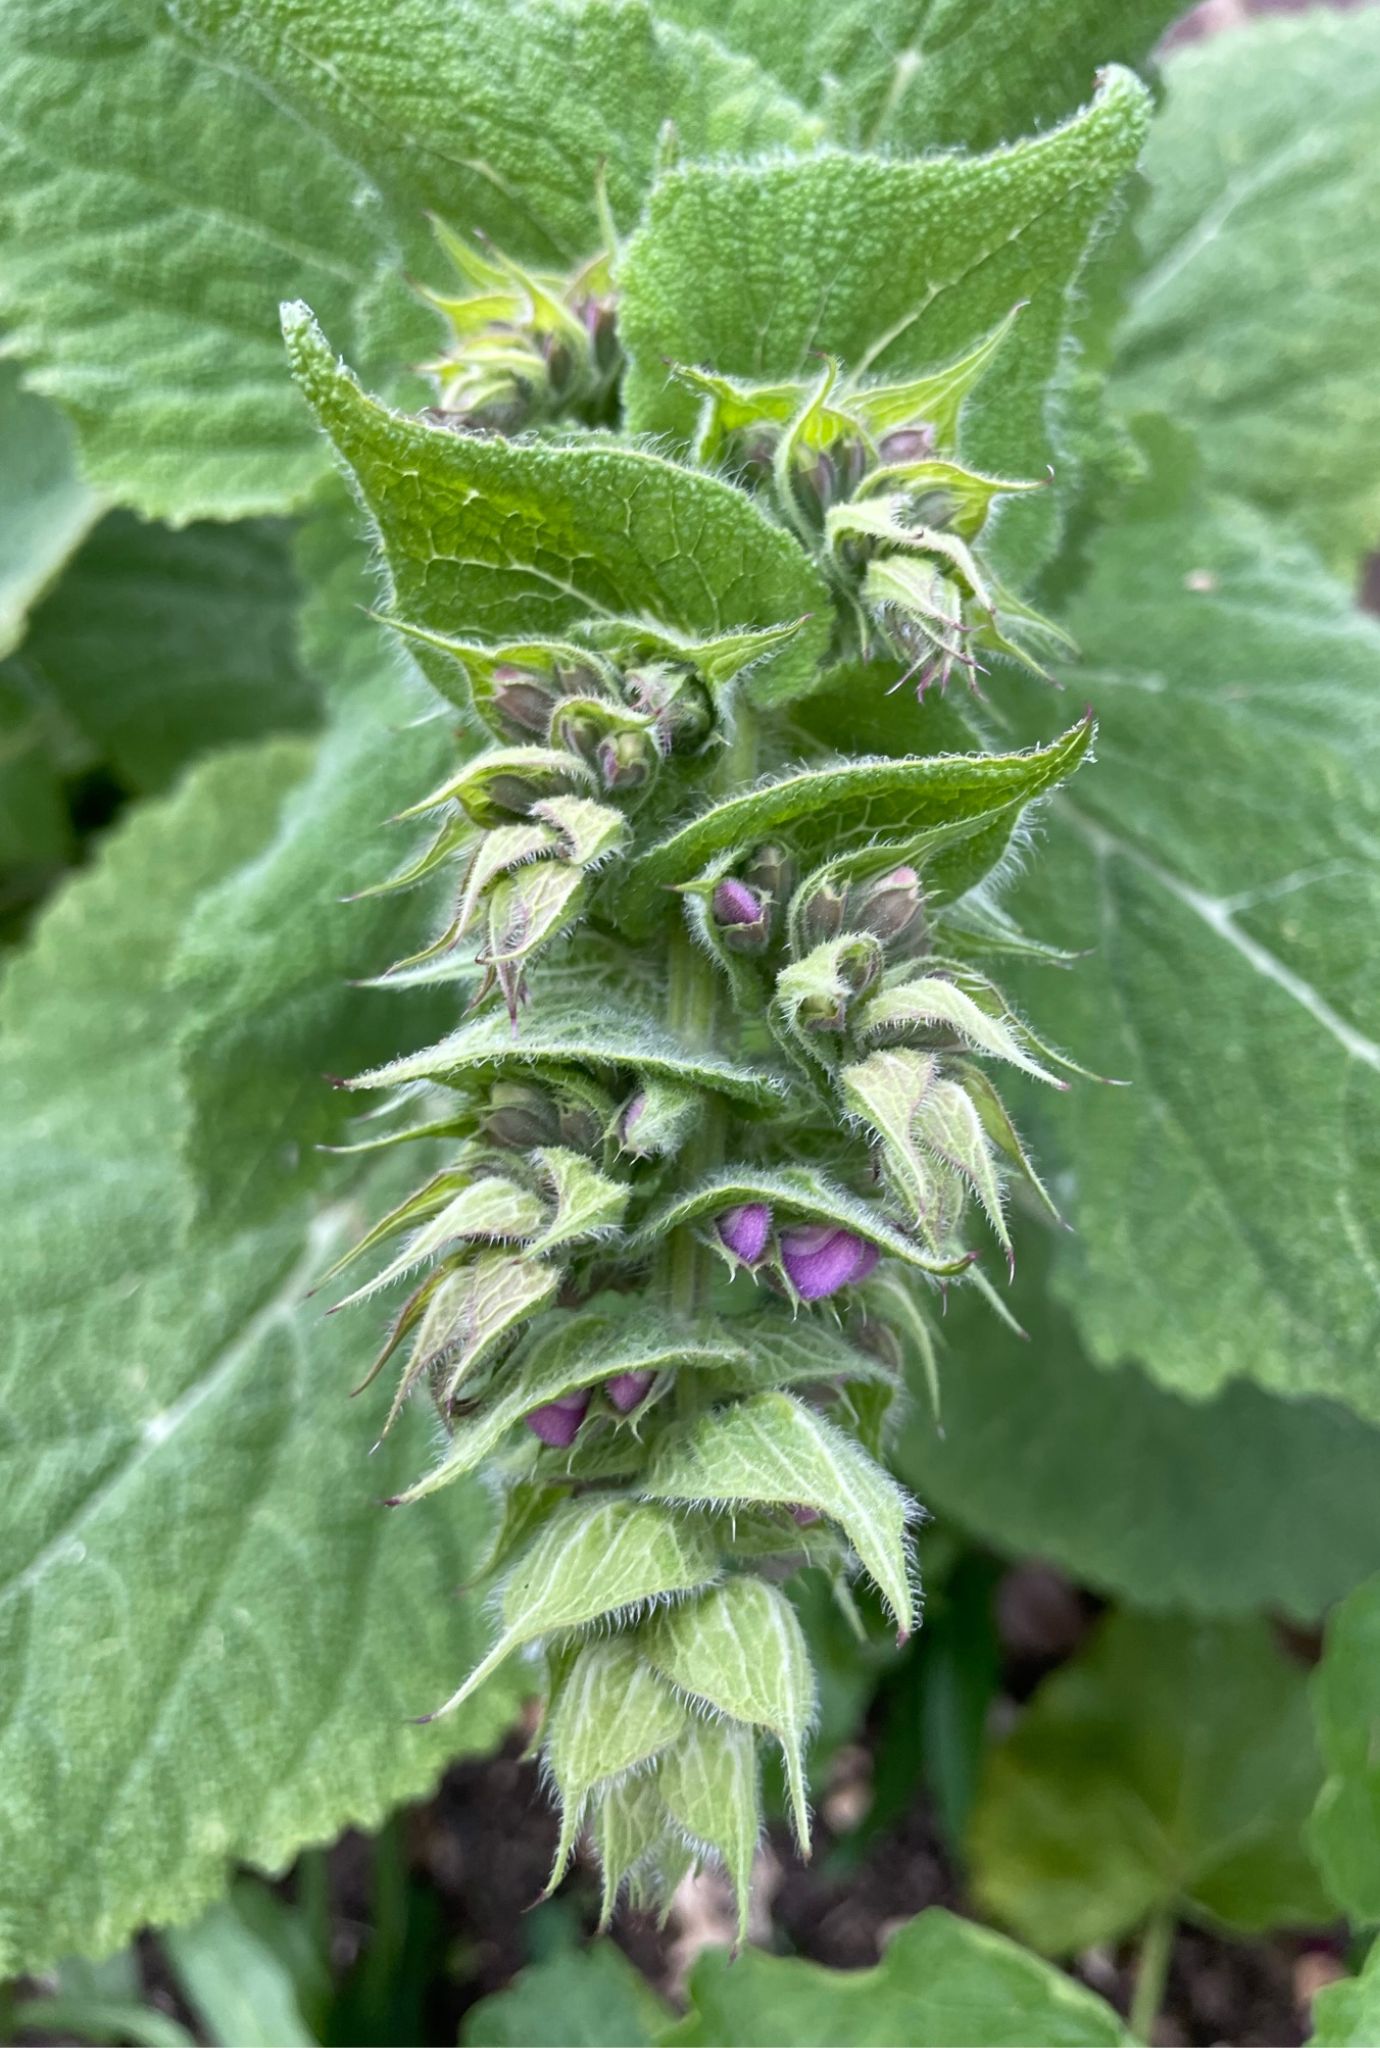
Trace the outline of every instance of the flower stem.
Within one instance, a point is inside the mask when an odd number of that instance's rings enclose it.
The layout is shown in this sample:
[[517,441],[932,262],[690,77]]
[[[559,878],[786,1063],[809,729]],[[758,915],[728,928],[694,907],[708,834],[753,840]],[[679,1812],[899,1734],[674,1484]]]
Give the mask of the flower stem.
[[1153,2026],[1163,2002],[1176,1930],[1175,1916],[1169,1908],[1163,1908],[1154,1913],[1147,1922],[1141,1939],[1134,1990],[1128,2018],[1131,2033],[1139,2042],[1149,2042]]

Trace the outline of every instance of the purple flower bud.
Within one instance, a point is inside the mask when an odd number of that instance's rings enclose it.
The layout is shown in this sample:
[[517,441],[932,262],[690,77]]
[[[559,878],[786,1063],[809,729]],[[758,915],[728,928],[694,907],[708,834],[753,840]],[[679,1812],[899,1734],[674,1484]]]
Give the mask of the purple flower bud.
[[794,1504],[789,1511],[794,1521],[801,1527],[808,1527],[817,1523],[822,1519],[821,1512],[817,1509],[801,1504]]
[[644,1400],[655,1378],[653,1371],[643,1369],[616,1374],[606,1381],[604,1390],[615,1408],[622,1414],[628,1414]]
[[765,1203],[748,1203],[728,1210],[719,1216],[716,1227],[722,1242],[746,1265],[755,1265],[765,1251],[772,1225],[772,1211]]
[[934,429],[926,422],[913,427],[896,429],[883,436],[878,444],[878,454],[882,463],[888,465],[920,461],[934,455]]
[[499,664],[494,668],[492,700],[494,707],[507,722],[521,731],[545,736],[549,728],[554,696],[541,677],[531,671],[509,664]]
[[802,1301],[820,1300],[869,1276],[881,1256],[876,1246],[854,1233],[828,1224],[797,1226],[780,1233],[781,1262],[796,1293]]
[[868,932],[885,943],[910,934],[921,918],[923,900],[920,879],[914,867],[903,865],[850,892],[848,915],[851,928]]
[[660,764],[660,754],[654,739],[646,732],[624,730],[601,740],[597,752],[597,759],[604,786],[610,792],[639,788],[651,780]]
[[712,898],[712,913],[716,924],[727,928],[755,925],[762,916],[764,908],[763,900],[754,889],[736,878],[729,877],[719,882],[714,890]]
[[590,1403],[591,1395],[589,1389],[582,1389],[560,1397],[529,1412],[523,1420],[546,1446],[566,1449],[572,1444],[580,1428]]

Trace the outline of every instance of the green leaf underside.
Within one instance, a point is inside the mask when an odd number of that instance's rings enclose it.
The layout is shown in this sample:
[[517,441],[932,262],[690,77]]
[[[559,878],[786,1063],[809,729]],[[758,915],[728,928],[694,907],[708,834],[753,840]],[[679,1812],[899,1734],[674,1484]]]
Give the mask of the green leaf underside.
[[622,1496],[593,1497],[567,1502],[545,1523],[504,1584],[501,1606],[501,1631],[497,1642],[438,1713],[447,1716],[516,1650],[553,1632],[582,1628],[602,1617],[624,1613],[710,1583],[719,1569],[717,1552],[704,1533],[690,1522],[649,1501]]
[[688,1836],[721,1859],[737,1897],[739,1939],[745,1935],[751,1872],[761,1828],[757,1749],[753,1730],[731,1722],[710,1723],[692,1718],[678,1741],[664,1755],[657,1770],[656,1787],[673,1822]]
[[814,1718],[814,1681],[804,1634],[790,1602],[779,1589],[756,1577],[739,1576],[666,1610],[642,1633],[643,1650],[653,1666],[682,1691],[731,1718],[763,1728],[777,1737],[783,1749],[797,1840],[807,1849],[809,1836],[802,1749]]
[[[779,832],[806,857],[835,852],[842,832],[862,846],[877,837],[922,845],[931,832],[938,851],[925,870],[941,900],[945,892],[947,840],[977,839],[996,818],[1004,824],[996,854],[1003,851],[1019,807],[1052,788],[1074,771],[1092,743],[1092,726],[1084,720],[1046,746],[1023,753],[841,761],[818,768],[801,768],[716,804],[649,849],[620,880],[614,907],[625,930],[637,937],[650,928],[666,891],[694,879],[713,857],[731,848],[746,849]],[[981,879],[985,866],[973,873],[960,844],[954,857],[953,886],[960,892]]]
[[1380,1565],[1380,1536],[1372,1504],[1380,1489],[1380,1435],[1332,1403],[1277,1400],[1245,1380],[1225,1387],[1210,1400],[1185,1402],[1127,1362],[1109,1371],[1087,1357],[1071,1314],[1046,1293],[1054,1243],[1037,1244],[1028,1229],[1017,1241],[1017,1283],[1008,1303],[1028,1342],[996,1324],[984,1304],[956,1289],[943,1324],[943,1435],[918,1397],[894,1454],[899,1473],[929,1507],[1010,1554],[1047,1558],[1082,1582],[1144,1608],[1231,1616],[1266,1607],[1310,1621]]
[[1212,481],[1255,501],[1307,536],[1345,580],[1380,539],[1380,406],[1373,371],[1374,308],[1380,296],[1380,169],[1373,141],[1380,114],[1380,19],[1365,9],[1348,14],[1316,9],[1302,20],[1253,20],[1240,36],[1189,43],[1167,65],[1167,98],[1151,126],[1145,160],[1151,198],[1136,222],[1145,257],[1119,343],[1112,390],[1122,406],[1162,408],[1192,432]]
[[1308,1841],[1333,1899],[1359,1924],[1380,1918],[1380,1759],[1376,1752],[1375,1735],[1380,1706],[1380,1576],[1358,1587],[1329,1619],[1323,1658],[1313,1681],[1314,1722],[1327,1776],[1312,1817]]
[[1380,1239],[1372,1192],[1380,1164],[1380,986],[1369,965],[1380,918],[1380,872],[1363,850],[1380,827],[1380,631],[1314,561],[1243,508],[1185,503],[1166,479],[1098,539],[1095,570],[1071,617],[1088,663],[1082,679],[1103,717],[1098,770],[1050,820],[1039,860],[1010,902],[1022,926],[1090,955],[1058,978],[1011,966],[1009,992],[1027,998],[1054,1039],[1133,1085],[1116,1090],[1079,1085],[1050,1119],[1031,1101],[1032,1134],[1049,1162],[1065,1157],[1076,1174],[1075,1236],[1061,1242],[1054,1280],[1098,1363],[1137,1359],[1165,1384],[1198,1399],[1243,1376],[1281,1395],[1335,1398],[1377,1421]]
[[546,1762],[561,1798],[562,1826],[552,1882],[563,1872],[580,1827],[588,1797],[598,1785],[648,1762],[683,1735],[689,1714],[671,1687],[653,1671],[642,1655],[640,1638],[625,1635],[584,1643],[564,1681],[550,1716]]
[[16,363],[0,361],[0,444],[5,448],[5,466],[0,491],[0,657],[7,655],[22,637],[27,614],[86,533],[100,510],[97,499],[76,473],[70,432],[60,412],[21,387],[21,371]]
[[[555,445],[452,433],[390,411],[368,396],[338,363],[309,313],[301,306],[284,311],[289,357],[306,397],[350,472],[379,532],[391,579],[394,610],[412,624],[468,637],[563,636],[577,623],[640,612],[671,628],[695,635],[786,624],[813,615],[798,632],[765,657],[754,678],[758,696],[790,694],[807,683],[823,650],[828,624],[828,594],[817,572],[797,544],[741,493],[711,475],[681,468],[663,457],[598,436]],[[453,659],[417,642],[418,657],[454,688]]]
[[[983,381],[982,403],[964,429],[963,452],[974,467],[994,473],[1039,478],[1058,457],[1047,401],[1066,333],[1069,298],[1091,236],[1138,154],[1149,110],[1145,89],[1126,71],[1107,73],[1093,104],[1064,127],[986,159],[940,156],[913,163],[831,155],[786,163],[677,170],[655,186],[646,220],[620,263],[623,338],[632,361],[625,394],[630,427],[689,442],[696,415],[696,396],[668,378],[665,363],[710,364],[721,374],[775,380],[813,375],[816,352],[896,378],[954,360],[1026,300],[1016,331]],[[1046,493],[1002,513],[1001,553],[1009,574],[1027,574],[1055,539],[1058,506]]]
[[437,1045],[356,1077],[349,1085],[354,1088],[379,1088],[421,1079],[457,1086],[498,1075],[544,1074],[568,1067],[589,1067],[600,1073],[642,1073],[723,1094],[732,1101],[764,1112],[780,1108],[785,1086],[776,1076],[707,1052],[694,1052],[680,1045],[665,1027],[627,1007],[620,1012],[564,1008],[554,1014],[530,1013],[521,1020],[515,1034],[507,1018],[493,1013],[465,1025]]
[[638,1484],[646,1498],[728,1506],[738,1503],[775,1502],[813,1507],[840,1526],[883,1595],[902,1633],[911,1630],[913,1613],[907,1528],[915,1509],[901,1489],[848,1438],[788,1394],[773,1392],[756,1395],[677,1427],[663,1436]]
[[936,23],[932,0],[815,0],[785,9],[775,0],[662,0],[661,12],[689,27],[705,27],[733,48],[750,53],[798,99],[825,112],[832,135],[843,144],[920,152],[946,146],[980,151],[1048,127],[1071,112],[1085,95],[1097,68],[1112,62],[1138,66],[1179,11],[1174,0],[997,0],[951,0]]
[[1039,1950],[1062,1954],[1121,1937],[1155,1911],[1187,1912],[1242,1932],[1321,1922],[1329,1905],[1303,1847],[1302,1828],[1320,1776],[1308,1721],[1307,1673],[1281,1651],[1264,1620],[1212,1625],[1121,1613],[1104,1622],[1077,1658],[1044,1682],[1010,1738],[987,1759],[970,1838],[976,1894],[983,1906]]
[[340,1397],[352,1368],[349,1339],[302,1298],[359,1218],[338,1201],[309,1222],[299,1204],[272,1226],[225,1228],[214,1211],[198,1224],[176,1149],[187,1106],[167,1047],[187,1008],[173,966],[187,918],[228,873],[257,858],[306,759],[299,743],[278,743],[209,762],[176,798],[141,811],[58,901],[5,982],[6,1041],[0,1083],[8,1132],[2,1184],[10,1327],[0,1451],[12,1505],[0,1591],[0,1826],[12,1968],[39,1970],[68,1949],[111,1950],[139,1924],[183,1919],[221,1891],[232,1860],[280,1868],[303,1843],[379,1822],[398,1799],[421,1796],[456,1749],[489,1741],[504,1726],[510,1697],[498,1688],[446,1733],[425,1735],[401,1723],[479,1649],[479,1617],[451,1595],[481,1544],[488,1511],[477,1493],[454,1495],[443,1513],[384,1518],[372,1494],[414,1467],[421,1446],[407,1429],[361,1487],[369,1421]]
[[661,2039],[671,2048],[767,2048],[788,2039],[799,2048],[896,2048],[1026,2048],[1033,2040],[1054,2048],[1126,2043],[1131,2039],[1118,2015],[1090,1990],[1000,1935],[935,1906],[903,1925],[888,1944],[882,1962],[870,1970],[837,1971],[748,1948],[732,1961],[721,1948],[702,1954],[689,1981],[690,2012]]

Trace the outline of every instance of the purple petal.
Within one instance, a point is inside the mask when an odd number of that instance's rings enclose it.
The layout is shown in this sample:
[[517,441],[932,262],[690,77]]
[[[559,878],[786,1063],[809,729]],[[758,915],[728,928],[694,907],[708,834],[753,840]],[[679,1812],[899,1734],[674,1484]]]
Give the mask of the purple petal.
[[794,1521],[801,1527],[807,1527],[819,1522],[822,1518],[821,1513],[818,1509],[801,1504],[796,1504],[789,1509]]
[[644,1400],[655,1378],[655,1373],[649,1370],[639,1369],[614,1375],[604,1383],[604,1389],[615,1408],[622,1414],[629,1413]]
[[762,917],[763,903],[757,892],[745,883],[734,878],[726,878],[715,887],[712,898],[712,913],[716,924],[725,927],[754,924]]
[[874,1270],[880,1255],[877,1247],[859,1236],[842,1228],[829,1229],[823,1226],[805,1226],[780,1233],[781,1262],[796,1293],[804,1302],[826,1298],[845,1286],[863,1280]]
[[573,1443],[589,1406],[591,1395],[587,1388],[560,1397],[529,1412],[524,1418],[528,1427],[549,1447],[567,1448]]
[[744,1264],[753,1265],[760,1259],[766,1247],[772,1224],[772,1211],[765,1203],[748,1203],[728,1210],[718,1217],[716,1226],[721,1240]]

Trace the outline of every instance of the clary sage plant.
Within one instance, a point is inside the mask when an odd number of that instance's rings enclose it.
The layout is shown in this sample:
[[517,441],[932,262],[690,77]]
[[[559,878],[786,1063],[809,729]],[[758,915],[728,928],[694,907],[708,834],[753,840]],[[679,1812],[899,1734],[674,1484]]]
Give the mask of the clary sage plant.
[[[963,422],[994,365],[1022,346],[1020,302],[959,354],[901,377],[825,355],[795,379],[753,380],[701,361],[664,366],[694,408],[693,436],[679,460],[613,430],[622,371],[616,240],[564,276],[532,270],[446,224],[437,229],[456,281],[427,295],[445,326],[421,417],[386,411],[363,393],[303,305],[286,311],[287,341],[299,380],[377,522],[479,520],[501,559],[510,518],[530,526],[532,565],[560,625],[509,638],[458,606],[414,605],[429,566],[402,538],[384,614],[458,716],[454,770],[401,813],[426,835],[384,890],[447,874],[450,915],[429,946],[397,963],[395,981],[452,983],[461,1021],[442,1041],[349,1081],[382,1096],[360,1145],[424,1144],[429,1170],[341,1263],[370,1273],[340,1305],[355,1314],[405,1280],[374,1370],[397,1374],[385,1430],[412,1393],[431,1399],[447,1433],[439,1461],[393,1503],[400,1508],[481,1467],[500,1491],[495,1642],[440,1714],[520,1649],[543,1652],[546,1700],[540,1746],[563,1815],[553,1883],[588,1828],[603,1871],[605,1901],[663,1902],[697,1858],[722,1860],[746,1916],[763,1743],[780,1746],[799,1848],[811,1839],[803,1755],[815,1710],[811,1659],[785,1584],[804,1566],[822,1569],[851,1615],[855,1574],[871,1580],[902,1639],[918,1619],[913,1501],[886,1469],[888,1427],[907,1372],[935,1387],[934,1322],[951,1287],[978,1287],[1001,1316],[1012,1196],[1053,1207],[1002,1099],[1011,1071],[1063,1088],[1069,1063],[1002,994],[1003,958],[1040,950],[1003,915],[999,889],[1034,802],[1076,770],[1092,743],[1089,717],[1038,749],[877,754],[810,718],[815,692],[878,719],[896,699],[971,692],[1000,664],[1045,690],[1068,642],[999,572],[988,545],[1007,505],[1050,481],[976,468],[963,451]],[[579,551],[585,508],[616,502],[635,557],[673,549],[682,570],[720,588],[701,631],[611,572],[596,603],[541,565]],[[518,515],[505,502],[519,472],[532,493]]]

